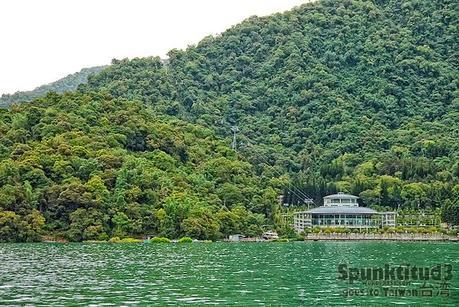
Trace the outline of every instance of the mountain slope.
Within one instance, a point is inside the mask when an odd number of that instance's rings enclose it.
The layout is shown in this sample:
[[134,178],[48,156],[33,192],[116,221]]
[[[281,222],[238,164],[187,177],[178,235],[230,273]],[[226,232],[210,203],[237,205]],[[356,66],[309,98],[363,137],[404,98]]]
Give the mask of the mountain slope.
[[43,234],[65,237],[73,241],[105,239],[115,236],[165,235],[173,239],[185,235],[202,239],[216,239],[233,233],[260,234],[262,225],[266,224],[266,218],[272,220],[277,193],[266,182],[257,177],[251,165],[237,158],[235,153],[222,142],[216,139],[210,130],[172,118],[156,116],[142,104],[113,99],[101,94],[51,93],[31,103],[13,106],[7,110],[0,110],[0,241],[36,241]]
[[44,96],[47,92],[54,91],[52,92],[62,93],[68,91],[74,91],[79,84],[86,83],[89,75],[95,74],[99,72],[107,66],[96,66],[98,67],[84,68],[78,72],[69,75],[52,83],[40,86],[31,91],[20,91],[13,94],[3,94],[0,98],[0,107],[5,107],[14,103],[21,102],[30,101],[37,98]]
[[[345,1],[327,0],[304,5],[292,11],[263,18],[253,17],[215,37],[207,37],[196,46],[183,51],[171,50],[168,65],[163,65],[158,57],[117,61],[80,87],[81,91],[106,91],[114,96],[143,101],[157,111],[209,127],[222,137],[230,137],[230,126],[239,126],[239,152],[258,166],[258,172],[270,177],[288,173],[296,186],[301,186],[305,194],[312,195],[318,202],[325,193],[340,190],[360,195],[366,204],[399,207],[436,207],[459,200],[459,104],[457,52],[459,46],[457,34],[458,24],[456,5],[452,0],[437,1],[417,0],[406,1],[386,0],[365,1],[349,0]],[[298,202],[299,195],[288,195],[289,202]],[[275,164],[274,170],[266,164]]]

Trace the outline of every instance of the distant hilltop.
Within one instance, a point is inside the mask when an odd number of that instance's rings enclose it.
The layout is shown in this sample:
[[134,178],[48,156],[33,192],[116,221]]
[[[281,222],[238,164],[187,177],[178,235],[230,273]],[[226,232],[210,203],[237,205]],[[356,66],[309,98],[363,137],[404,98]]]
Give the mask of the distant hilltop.
[[33,90],[29,91],[19,91],[12,94],[3,94],[0,98],[0,107],[5,107],[18,102],[24,102],[32,100],[43,96],[47,93],[51,91],[62,93],[68,91],[73,91],[77,89],[78,85],[82,84],[87,82],[88,76],[95,74],[99,72],[107,66],[95,66],[97,67],[84,68],[77,72],[69,75],[63,78],[51,83],[39,86]]

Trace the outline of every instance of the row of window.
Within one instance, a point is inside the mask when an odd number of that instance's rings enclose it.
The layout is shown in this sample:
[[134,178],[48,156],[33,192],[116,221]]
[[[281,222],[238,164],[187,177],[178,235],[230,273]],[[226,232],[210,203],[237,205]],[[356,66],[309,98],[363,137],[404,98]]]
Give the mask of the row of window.
[[318,220],[314,219],[313,218],[312,225],[348,225],[352,226],[353,225],[358,225],[371,226],[378,225],[380,224],[372,220],[332,220],[328,219],[324,220],[316,219]]
[[325,199],[325,203],[357,203],[357,199],[341,198],[343,199],[337,198],[333,198],[329,199]]
[[358,214],[359,215],[353,214],[318,214],[313,217],[314,218],[320,218],[339,219],[343,218],[350,219],[369,219],[370,217],[370,215],[366,215]]

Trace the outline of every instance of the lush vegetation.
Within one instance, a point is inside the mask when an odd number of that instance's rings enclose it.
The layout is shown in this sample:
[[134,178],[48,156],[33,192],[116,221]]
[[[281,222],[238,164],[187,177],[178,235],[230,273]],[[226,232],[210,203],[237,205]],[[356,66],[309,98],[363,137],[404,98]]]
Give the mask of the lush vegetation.
[[[121,239],[118,237],[113,237],[108,240],[109,243],[139,243],[143,242],[142,240],[128,237]],[[98,242],[105,242],[103,241],[95,241]]]
[[37,98],[42,97],[47,93],[53,91],[51,92],[63,93],[69,91],[74,91],[79,85],[87,82],[88,76],[95,74],[101,71],[106,66],[96,66],[98,67],[84,68],[80,71],[69,75],[52,83],[40,86],[31,91],[17,92],[13,94],[3,94],[0,98],[0,108],[8,106],[14,103],[27,102]]
[[449,202],[443,207],[442,214],[442,220],[449,224],[450,225],[454,225],[459,226],[459,202],[457,201],[455,202]]
[[[309,195],[320,205],[324,194],[341,191],[359,195],[365,205],[410,210],[443,208],[441,217],[452,224],[457,224],[459,213],[459,137],[458,43],[455,1],[399,0],[327,0],[304,5],[289,12],[261,18],[253,17],[215,37],[208,37],[186,50],[171,50],[167,62],[154,58],[118,60],[80,86],[77,93],[60,95],[52,93],[31,103],[0,111],[0,241],[34,241],[43,233],[77,241],[157,235],[172,238],[216,239],[235,232],[251,236],[260,234],[262,225],[279,223],[277,196],[283,192],[286,204],[298,205]],[[229,148],[232,126],[238,126],[236,152]],[[279,229],[287,234],[291,229]]]
[[155,237],[150,240],[151,243],[171,243],[171,240],[167,238],[163,237]]
[[376,1],[330,0],[307,4],[287,13],[261,18],[253,17],[216,37],[208,37],[184,51],[172,50],[167,65],[162,64],[159,57],[116,61],[100,74],[89,78],[89,83],[81,87],[82,91],[105,90],[113,95],[141,101],[154,107],[157,112],[173,115],[210,128],[222,137],[231,137],[230,126],[239,126],[238,151],[256,166],[258,173],[270,178],[284,174],[304,194],[285,189],[286,203],[300,203],[305,194],[314,198],[318,205],[325,194],[337,191],[349,192],[360,196],[365,204],[404,208],[452,207],[459,199],[459,105],[457,54],[458,43],[455,1],[399,0]]
[[53,94],[31,103],[18,105],[0,112],[0,241],[36,241],[41,233],[52,234],[74,241],[87,240],[105,240],[111,237],[136,237],[152,234],[175,238],[186,236],[199,239],[217,239],[234,232],[256,235],[261,232],[260,226],[275,213],[276,191],[256,175],[252,166],[239,158],[225,143],[216,139],[210,130],[172,118],[159,117],[139,103],[110,98],[103,94]]
[[192,243],[193,241],[193,239],[189,237],[183,237],[179,239],[178,242],[179,243]]

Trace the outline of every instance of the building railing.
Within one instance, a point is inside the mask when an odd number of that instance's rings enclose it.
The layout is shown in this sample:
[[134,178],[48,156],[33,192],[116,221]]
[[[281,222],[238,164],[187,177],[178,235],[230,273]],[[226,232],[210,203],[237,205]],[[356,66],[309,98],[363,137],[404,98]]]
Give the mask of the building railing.
[[444,234],[439,233],[425,234],[417,234],[409,233],[411,234],[389,233],[380,234],[376,233],[332,233],[324,234],[322,233],[318,234],[310,233],[305,236],[305,240],[388,240],[411,241],[445,241],[454,239],[458,239],[451,236]]

